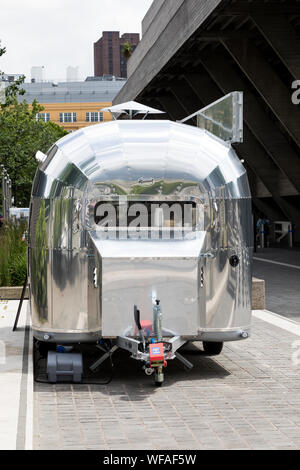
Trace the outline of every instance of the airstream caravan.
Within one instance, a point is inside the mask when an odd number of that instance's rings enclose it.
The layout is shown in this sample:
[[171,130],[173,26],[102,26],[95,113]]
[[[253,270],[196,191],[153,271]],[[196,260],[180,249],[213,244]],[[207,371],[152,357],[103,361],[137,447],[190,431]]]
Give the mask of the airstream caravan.
[[[82,356],[72,351],[72,346],[80,344],[106,345],[106,351],[90,369],[95,369],[118,348],[129,350],[133,358],[142,362],[146,373],[154,376],[156,385],[162,385],[166,361],[178,358],[188,367],[192,366],[177,350],[188,341],[201,341],[206,352],[220,354],[224,342],[247,339],[250,334],[251,322],[251,286],[252,234],[251,199],[246,171],[230,143],[242,139],[241,93],[236,92],[189,118],[198,119],[198,126],[161,119],[121,119],[81,129],[60,139],[46,155],[36,155],[40,162],[32,188],[29,241],[29,280],[33,335],[38,344],[55,344],[60,348],[48,351],[47,369],[49,382],[68,376],[75,381],[82,381]],[[116,111],[133,116],[142,110],[137,105],[121,105]],[[229,101],[231,125],[217,122]],[[231,136],[224,139],[224,133]]]

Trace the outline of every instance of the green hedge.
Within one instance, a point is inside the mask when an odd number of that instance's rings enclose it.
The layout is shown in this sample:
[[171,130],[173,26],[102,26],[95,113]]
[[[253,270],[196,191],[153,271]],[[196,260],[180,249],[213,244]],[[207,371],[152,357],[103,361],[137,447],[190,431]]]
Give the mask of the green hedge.
[[26,223],[15,223],[9,222],[3,224],[0,228],[0,287],[7,286],[22,286],[25,280],[26,272],[26,257],[27,245],[25,241],[22,241],[22,237],[27,228]]

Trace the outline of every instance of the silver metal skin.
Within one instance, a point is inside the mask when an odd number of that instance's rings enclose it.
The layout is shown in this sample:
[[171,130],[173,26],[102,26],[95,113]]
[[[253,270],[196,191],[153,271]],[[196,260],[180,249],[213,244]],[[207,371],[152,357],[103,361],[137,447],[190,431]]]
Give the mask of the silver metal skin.
[[[80,342],[96,342],[99,338],[138,337],[133,313],[134,305],[141,311],[141,322],[152,322],[154,300],[159,299],[162,307],[164,336],[180,336],[188,340],[223,341],[242,340],[244,331],[250,334],[251,318],[252,234],[251,198],[246,172],[232,147],[205,131],[195,127],[168,121],[150,120],[121,120],[84,128],[59,140],[40,164],[34,180],[31,203],[29,253],[30,297],[34,337],[43,341],[44,334],[49,335],[49,341],[64,344]],[[95,213],[98,202],[122,203],[126,199],[139,202],[193,202],[198,207],[194,230],[180,239],[138,239],[134,238],[102,239],[95,218]],[[239,263],[234,267],[229,263],[233,255],[238,255]]]

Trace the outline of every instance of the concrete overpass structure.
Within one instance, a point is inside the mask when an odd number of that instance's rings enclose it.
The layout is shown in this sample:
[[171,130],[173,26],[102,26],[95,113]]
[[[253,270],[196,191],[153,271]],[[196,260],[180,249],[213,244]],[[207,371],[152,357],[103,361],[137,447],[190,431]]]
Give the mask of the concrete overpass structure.
[[292,103],[293,82],[300,79],[300,0],[155,0],[143,21],[143,38],[128,64],[128,81],[114,100],[114,104],[134,100],[166,111],[168,119],[179,120],[231,91],[243,91],[245,102],[245,143],[236,146],[237,152],[245,161],[252,190],[254,204],[257,212],[261,212],[272,220],[290,220],[295,226],[295,240],[300,244],[300,106]]

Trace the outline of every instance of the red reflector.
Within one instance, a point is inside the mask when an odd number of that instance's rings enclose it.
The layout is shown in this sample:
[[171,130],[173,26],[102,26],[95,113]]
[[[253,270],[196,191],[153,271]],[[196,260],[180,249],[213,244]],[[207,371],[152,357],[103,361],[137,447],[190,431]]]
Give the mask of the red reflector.
[[164,347],[162,343],[157,343],[159,344],[150,344],[149,346],[150,362],[152,367],[158,366],[160,365],[164,365]]

